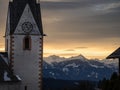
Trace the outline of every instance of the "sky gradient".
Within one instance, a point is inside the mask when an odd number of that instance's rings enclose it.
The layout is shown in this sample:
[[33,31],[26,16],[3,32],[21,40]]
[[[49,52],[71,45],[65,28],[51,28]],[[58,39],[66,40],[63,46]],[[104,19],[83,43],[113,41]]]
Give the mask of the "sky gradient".
[[[118,0],[41,0],[41,8],[43,24],[43,29],[45,34],[47,34],[47,35],[44,39],[44,56],[52,55],[54,54],[56,55],[68,57],[77,55],[82,54],[88,58],[104,58],[114,51],[114,50],[120,46],[120,1]],[[0,0],[0,51],[4,51],[4,38],[1,36],[4,36],[6,19],[7,13],[8,4],[8,0]]]

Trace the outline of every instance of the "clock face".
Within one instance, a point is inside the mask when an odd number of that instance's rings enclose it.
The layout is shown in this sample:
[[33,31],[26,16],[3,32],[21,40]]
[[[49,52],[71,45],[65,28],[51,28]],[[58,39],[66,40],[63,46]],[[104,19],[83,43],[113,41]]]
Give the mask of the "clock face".
[[29,22],[24,22],[22,25],[22,30],[26,33],[30,33],[33,29],[33,25]]

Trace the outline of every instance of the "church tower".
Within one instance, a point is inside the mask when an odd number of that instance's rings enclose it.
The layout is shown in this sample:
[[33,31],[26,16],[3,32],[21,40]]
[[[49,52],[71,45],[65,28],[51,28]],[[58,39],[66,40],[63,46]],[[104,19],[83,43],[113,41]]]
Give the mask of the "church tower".
[[15,74],[20,76],[21,80],[21,85],[20,90],[43,90],[41,89],[42,85],[42,69],[43,51],[43,34],[42,23],[40,7],[40,3],[39,3],[35,0],[13,0],[9,2],[8,14],[7,19],[6,28],[5,41],[6,45],[5,49],[7,53],[8,51],[8,56],[11,68]]

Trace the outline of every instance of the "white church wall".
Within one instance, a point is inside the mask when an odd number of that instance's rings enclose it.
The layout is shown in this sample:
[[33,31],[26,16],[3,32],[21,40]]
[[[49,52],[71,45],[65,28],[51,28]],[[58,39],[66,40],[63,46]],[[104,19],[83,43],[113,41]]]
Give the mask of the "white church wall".
[[5,51],[8,52],[8,58],[10,58],[10,36],[6,36],[5,41]]
[[13,53],[14,51],[13,59],[14,57],[13,62],[14,60],[13,65],[13,69],[16,75],[19,75],[21,77],[22,81],[23,89],[25,85],[26,86],[30,89],[27,90],[39,90],[39,81],[40,75],[39,75],[41,71],[40,70],[40,63],[42,51],[42,46],[41,48],[42,43],[40,42],[42,42],[40,38],[42,37],[40,36],[31,36],[31,50],[24,50],[23,47],[23,40],[25,36],[26,35],[14,35],[14,49]]
[[19,83],[0,83],[0,90],[21,90],[21,84]]

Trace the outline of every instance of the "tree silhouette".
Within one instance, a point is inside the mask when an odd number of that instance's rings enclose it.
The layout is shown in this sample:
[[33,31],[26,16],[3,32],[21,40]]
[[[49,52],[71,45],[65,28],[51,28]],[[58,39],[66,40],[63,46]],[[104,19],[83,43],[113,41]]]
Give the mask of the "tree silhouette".
[[103,90],[120,90],[120,76],[115,72],[114,72],[111,77],[110,80],[106,80],[105,78],[101,81],[99,83],[98,87],[102,89]]

